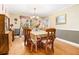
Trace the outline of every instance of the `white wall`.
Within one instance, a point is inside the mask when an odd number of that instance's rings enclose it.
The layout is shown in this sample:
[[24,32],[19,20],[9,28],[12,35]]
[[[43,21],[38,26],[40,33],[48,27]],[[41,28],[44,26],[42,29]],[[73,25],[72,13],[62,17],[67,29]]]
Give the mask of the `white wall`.
[[53,16],[49,16],[50,24],[50,28],[55,28],[56,27],[55,22],[56,24],[55,20],[55,17]]
[[4,11],[2,9],[2,4],[0,4],[0,14],[4,14]]
[[[18,14],[10,14],[10,24],[13,24],[14,25],[13,28],[18,29],[20,28],[20,20],[19,16],[21,15]],[[15,24],[15,20],[14,22],[15,17],[17,20],[17,24]]]
[[0,14],[4,14],[9,17],[10,17],[9,13],[7,12],[5,12],[5,5],[2,11],[2,4],[0,4]]
[[[73,6],[68,8],[58,11],[54,14],[48,17],[52,20],[51,25],[52,28],[53,26],[57,28],[57,29],[70,30],[78,30],[79,32],[79,5],[75,5]],[[56,16],[63,15],[61,14],[66,14],[66,22],[67,20],[66,24],[56,25]]]

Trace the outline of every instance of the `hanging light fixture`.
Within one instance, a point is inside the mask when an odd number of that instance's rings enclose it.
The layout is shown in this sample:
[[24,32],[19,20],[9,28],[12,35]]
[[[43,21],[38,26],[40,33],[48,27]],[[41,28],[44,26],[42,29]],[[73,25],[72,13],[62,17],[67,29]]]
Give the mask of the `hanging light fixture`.
[[37,17],[36,16],[36,8],[34,8],[34,14],[33,18]]
[[32,20],[33,19],[37,20],[39,18],[36,14],[36,8],[34,8],[34,16],[32,16]]

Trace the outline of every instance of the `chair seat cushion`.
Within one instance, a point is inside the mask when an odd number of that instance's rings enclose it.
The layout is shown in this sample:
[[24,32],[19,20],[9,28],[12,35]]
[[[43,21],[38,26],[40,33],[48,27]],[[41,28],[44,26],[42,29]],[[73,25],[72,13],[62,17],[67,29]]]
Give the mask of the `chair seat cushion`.
[[52,41],[50,40],[43,40],[40,42],[45,43],[50,43]]
[[43,40],[40,42],[45,43],[46,43],[46,40]]

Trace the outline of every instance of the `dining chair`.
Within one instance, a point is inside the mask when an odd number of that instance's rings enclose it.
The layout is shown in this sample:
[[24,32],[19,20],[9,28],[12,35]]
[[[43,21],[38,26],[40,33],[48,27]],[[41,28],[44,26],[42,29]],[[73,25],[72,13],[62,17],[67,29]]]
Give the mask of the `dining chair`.
[[[30,34],[32,30],[28,28],[24,28],[23,30],[24,34],[24,45],[30,48],[31,52],[35,46],[34,42],[33,42],[31,37]],[[37,45],[39,48],[40,44],[40,39],[42,39],[38,37],[37,40]],[[27,43],[27,44],[26,45],[26,43]]]
[[[30,35],[31,29],[27,28],[25,28],[23,29],[24,33],[24,45],[30,47],[31,41],[31,36]],[[27,44],[26,45],[26,43],[27,43]]]
[[43,48],[45,48],[46,53],[48,49],[48,48],[52,51],[53,51],[54,54],[54,41],[56,37],[56,29],[54,28],[48,28],[50,29],[46,29],[47,35],[48,36],[42,37],[41,36],[41,40]]

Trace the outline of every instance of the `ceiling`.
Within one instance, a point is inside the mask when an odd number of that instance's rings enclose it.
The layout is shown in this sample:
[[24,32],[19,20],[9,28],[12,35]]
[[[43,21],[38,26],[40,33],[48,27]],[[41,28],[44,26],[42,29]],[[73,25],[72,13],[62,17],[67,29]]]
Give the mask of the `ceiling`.
[[71,4],[6,4],[5,7],[7,11],[7,12],[15,14],[20,13],[18,14],[25,15],[34,15],[34,8],[36,8],[36,13],[35,11],[36,15],[41,16],[48,16],[52,13],[53,13],[58,10],[72,6]]

